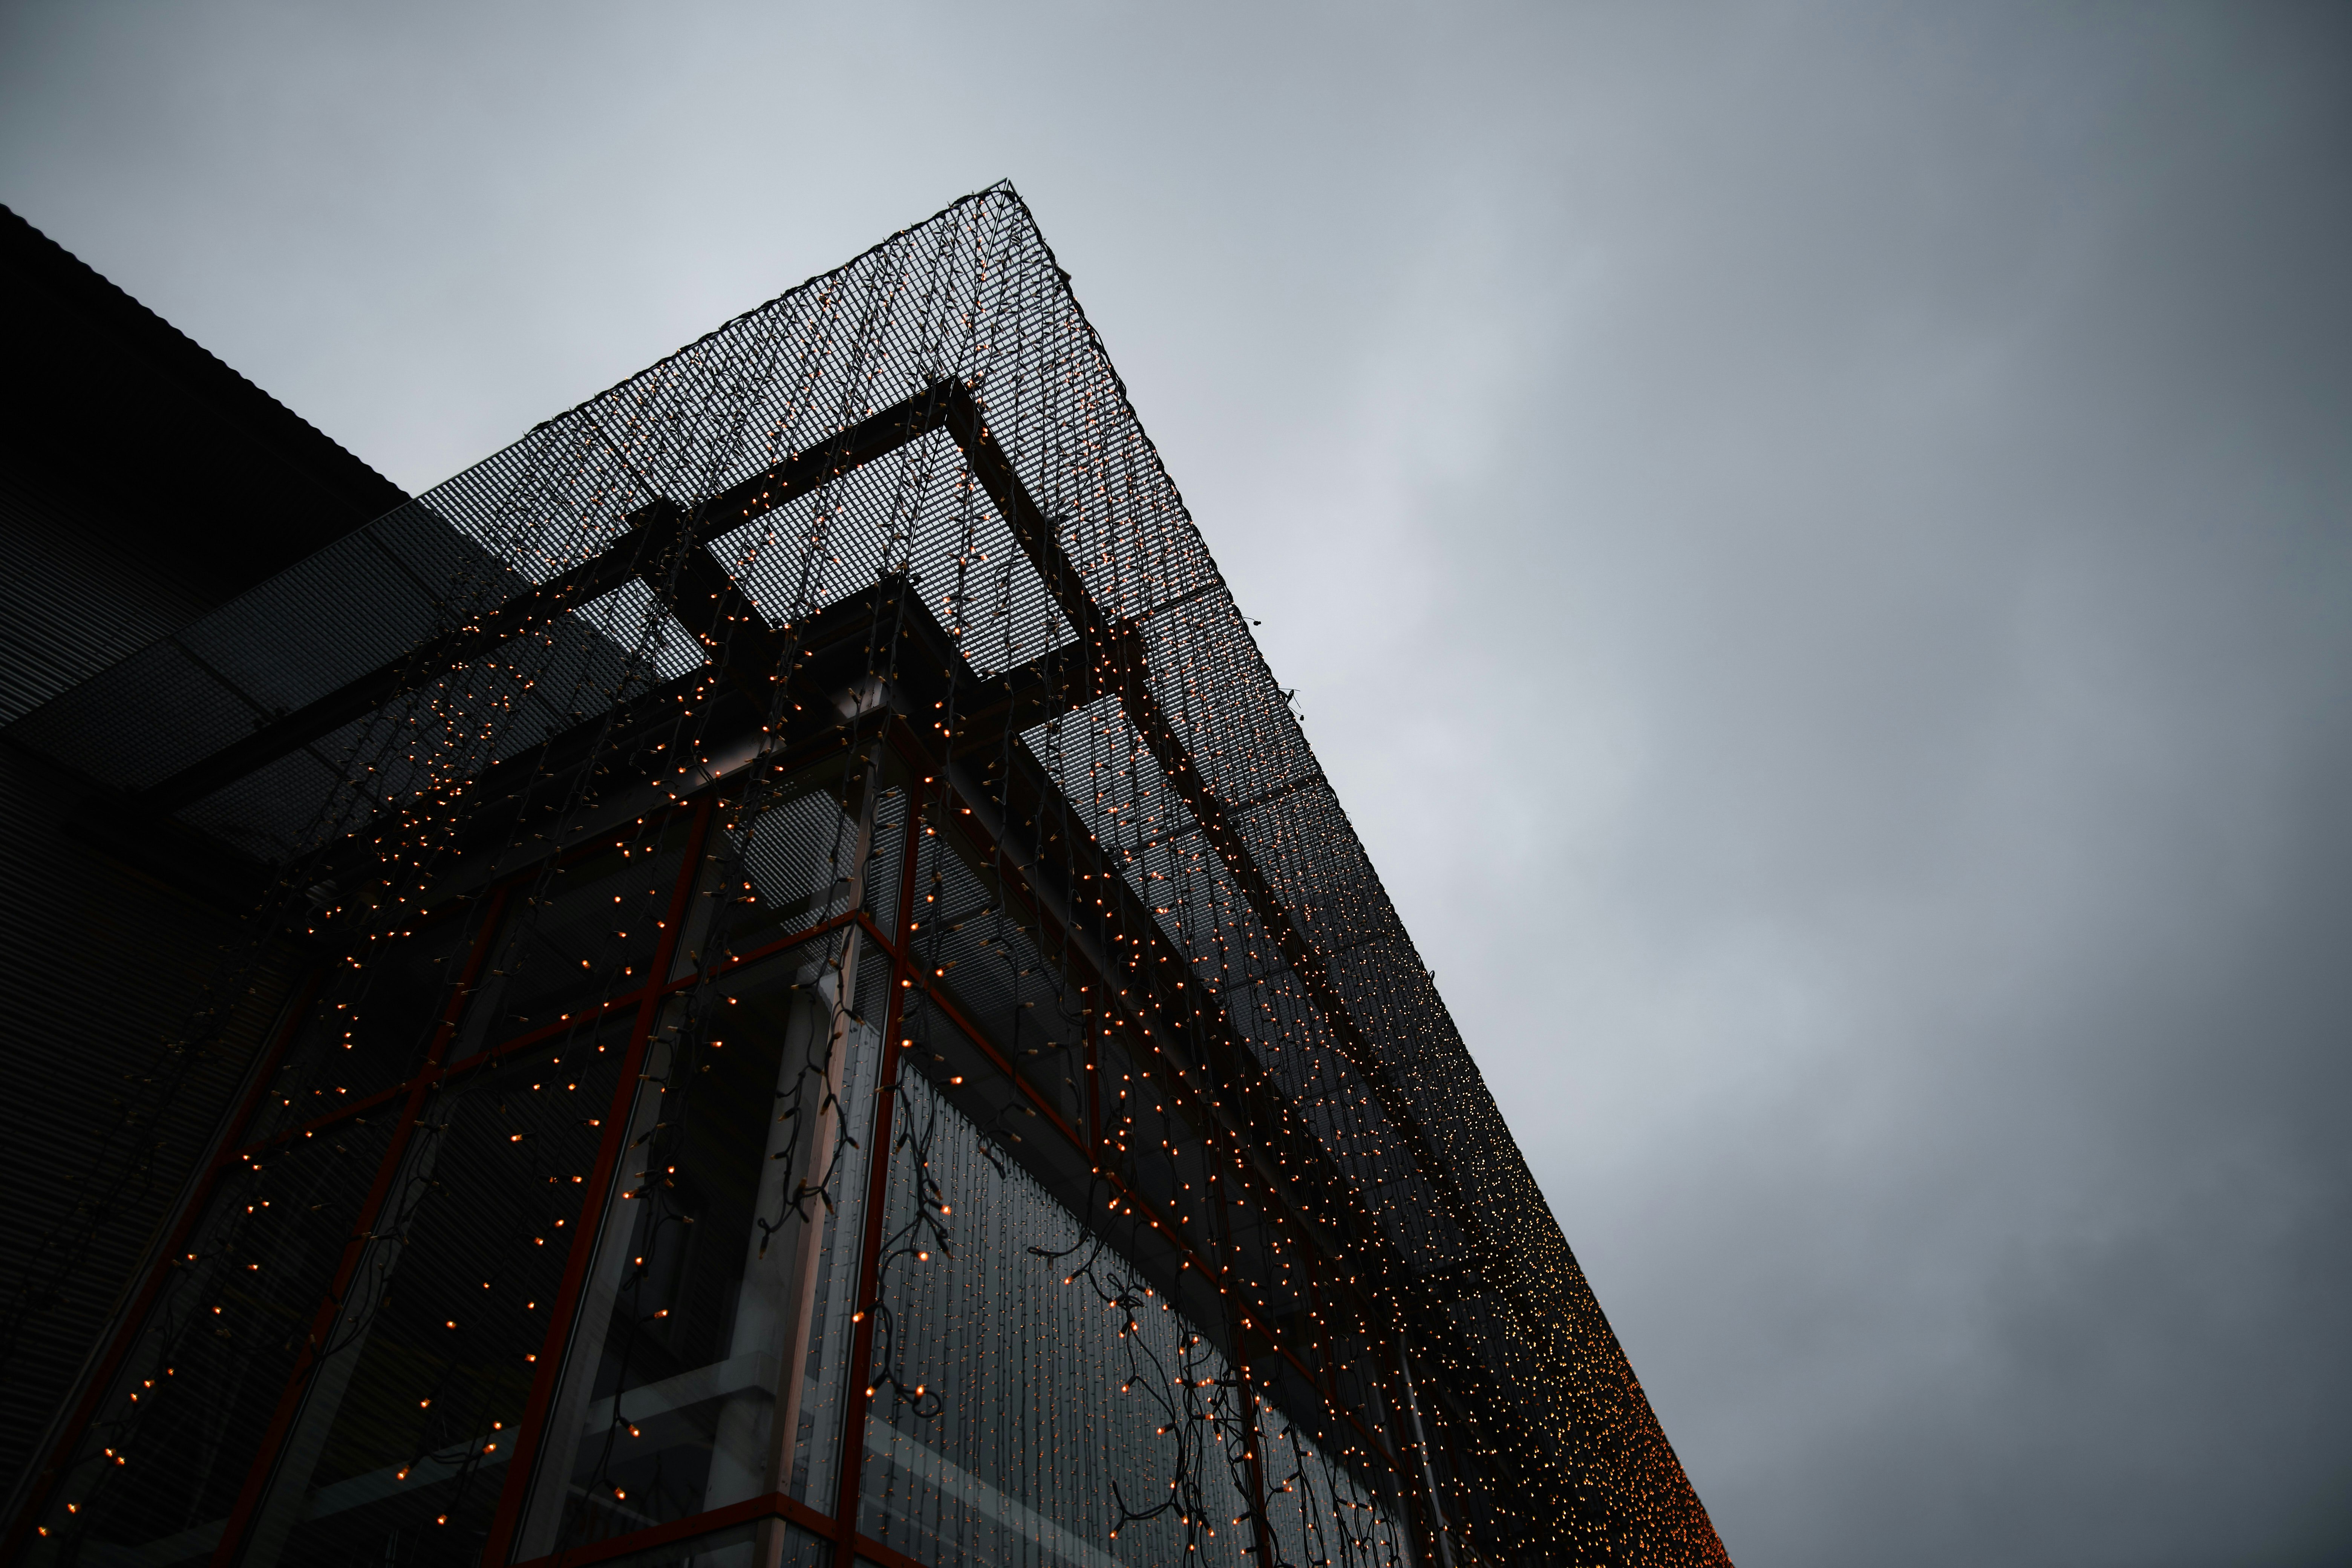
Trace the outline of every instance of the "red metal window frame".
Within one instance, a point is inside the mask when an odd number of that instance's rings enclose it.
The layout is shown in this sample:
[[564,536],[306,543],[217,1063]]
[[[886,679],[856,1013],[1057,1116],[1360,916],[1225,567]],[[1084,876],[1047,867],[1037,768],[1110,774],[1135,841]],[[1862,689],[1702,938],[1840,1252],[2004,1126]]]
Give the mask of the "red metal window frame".
[[785,1521],[835,1544],[838,1552],[845,1540],[850,1551],[883,1568],[931,1568],[883,1543],[852,1531],[842,1531],[834,1518],[787,1494],[771,1493],[711,1510],[515,1564],[513,1568],[586,1568],[634,1553],[694,1539],[735,1526],[772,1519]]
[[[1220,1279],[1229,1272],[1224,1264],[1211,1265],[1143,1195],[1133,1191],[1101,1156],[1104,1148],[1099,1101],[1098,1028],[1106,1030],[1115,1022],[1124,1024],[1158,1050],[1155,1026],[1141,1005],[1119,1005],[1129,991],[1113,986],[1018,868],[1000,858],[995,868],[1004,888],[1041,926],[1060,931],[1063,965],[1091,979],[1103,994],[1102,1014],[1091,1014],[1087,1039],[1090,1115],[1093,1123],[1085,1138],[1066,1125],[1056,1110],[950,1001],[934,990],[928,998],[1014,1086],[1063,1137],[1086,1155],[1116,1200],[1159,1229],[1207,1279]],[[1290,1363],[1313,1386],[1320,1384],[1313,1371],[1268,1325],[1255,1320],[1233,1327],[1235,1339],[1255,1338]],[[1375,1452],[1402,1473],[1403,1435],[1378,1435],[1351,1410],[1341,1413]],[[1211,1097],[1178,1069],[1169,1074],[1171,1106],[1188,1106],[1206,1125],[1214,1126],[1203,1102]],[[1286,1198],[1244,1165],[1229,1179],[1276,1212],[1287,1207]],[[993,842],[978,816],[964,805],[958,827],[991,847]],[[1330,1363],[1329,1325],[1320,1325],[1320,1359]],[[951,783],[941,784],[943,805],[955,805],[959,798]]]
[[206,1213],[223,1175],[237,1162],[234,1143],[259,1109],[277,1064],[290,1045],[322,983],[326,966],[316,964],[299,985],[292,1003],[254,1069],[252,1084],[232,1118],[221,1148],[200,1173],[162,1249],[158,1252],[92,1373],[31,1494],[0,1546],[12,1560],[21,1551],[48,1506],[57,1483],[144,1326],[171,1267]]
[[[4,1546],[10,1556],[20,1550],[49,1505],[58,1481],[138,1337],[172,1263],[204,1217],[224,1175],[238,1163],[363,1117],[394,1101],[412,1101],[436,1085],[460,1082],[511,1051],[594,1020],[573,1019],[504,1041],[453,1069],[442,1069],[437,1058],[446,1046],[453,1006],[459,1014],[488,943],[494,943],[506,897],[513,887],[552,864],[561,867],[636,836],[638,829],[667,823],[683,805],[618,825],[513,871],[477,892],[418,913],[412,929],[421,930],[459,918],[476,897],[488,900],[483,925],[468,952],[467,972],[457,982],[424,1065],[407,1079],[254,1143],[244,1141],[323,980],[328,965],[316,966],[306,978],[228,1125],[218,1152],[199,1177],[164,1248],[159,1252],[54,1447],[40,1482],[12,1525]],[[597,1019],[638,1003],[646,986],[600,1004]],[[273,1461],[276,1441],[283,1436],[275,1422],[256,1463]],[[394,1134],[394,1154],[404,1149],[413,1113]],[[235,1510],[224,1529],[224,1545],[243,1521]],[[379,1162],[378,1183],[393,1166],[393,1153]],[[250,1472],[237,1508],[249,1511],[245,1491],[255,1484]],[[308,1352],[297,1368],[297,1381],[308,1372]],[[373,1190],[366,1205],[374,1205],[381,1195]]]
[[[547,1436],[543,1429],[576,1324],[578,1300],[621,1153],[637,1080],[661,1005],[669,997],[856,925],[893,961],[893,982],[902,981],[907,960],[903,934],[910,920],[916,836],[910,810],[898,917],[899,941],[887,937],[863,909],[846,911],[683,975],[671,975],[685,915],[706,858],[710,819],[719,790],[714,787],[688,799],[698,818],[673,898],[663,948],[651,965],[648,984],[605,1005],[609,1013],[635,1001],[640,1008],[588,1186],[589,1197],[578,1223],[524,1412],[517,1424],[517,1442],[483,1552],[484,1563],[503,1563],[510,1557],[530,1479]],[[794,1517],[832,1537],[835,1528],[827,1517],[781,1493],[595,1543],[562,1552],[543,1562],[586,1563],[700,1534],[740,1518]],[[898,1027],[898,985],[894,983],[885,1049]],[[576,1022],[543,1027],[498,1048],[506,1051],[535,1036],[558,1034]],[[856,1549],[889,1558],[898,1556],[875,1542],[863,1542]],[[880,1150],[887,1136],[887,1119],[872,1147]],[[890,1103],[886,1083],[878,1111]]]
[[652,1030],[663,1002],[674,988],[667,984],[694,889],[702,873],[715,792],[707,791],[693,798],[694,821],[647,984],[640,989],[638,1008],[583,1202],[523,1414],[517,1423],[516,1445],[489,1529],[483,1561],[500,1563],[509,1555],[524,1498],[545,1436],[543,1430],[571,1336],[590,1257],[602,1227]]
[[[1104,1159],[1098,1039],[1109,1028],[1129,1030],[1171,1068],[1163,1077],[1170,1107],[1203,1114],[1210,1094],[1162,1052],[1150,1004],[1112,983],[1017,866],[1000,854],[992,867],[1003,888],[1043,929],[1058,932],[1061,965],[1100,994],[1086,1014],[1086,1127],[1074,1127],[946,994],[913,970],[911,931],[918,865],[924,840],[911,797],[894,931],[886,933],[863,908],[833,917],[681,975],[671,974],[692,895],[707,858],[709,825],[724,783],[564,848],[551,861],[561,866],[691,813],[694,820],[646,983],[575,1015],[499,1041],[454,1068],[440,1066],[499,930],[509,890],[551,864],[543,858],[499,879],[477,894],[489,905],[423,1066],[411,1079],[255,1144],[227,1147],[213,1163],[173,1238],[176,1244],[200,1217],[222,1173],[240,1161],[403,1100],[402,1116],[311,1332],[315,1346],[348,1286],[372,1218],[404,1152],[426,1095],[545,1041],[635,1008],[636,1017],[523,1415],[483,1555],[486,1564],[507,1562],[560,1369],[576,1325],[572,1322],[654,1024],[667,998],[856,924],[892,963],[860,1258],[835,1509],[831,1517],[782,1493],[760,1498],[537,1560],[584,1565],[755,1519],[785,1518],[887,1568],[925,1566],[856,1531],[879,1255],[889,1175],[888,1149],[906,997],[915,988],[1096,1171],[1117,1207],[1150,1223],[1204,1279],[1226,1278],[1230,1267],[1208,1260]],[[307,1349],[289,1384],[212,1562],[226,1568],[241,1547],[312,1363]],[[931,809],[985,849],[998,847],[982,820],[967,806],[909,725],[893,717],[888,737],[903,765],[922,771]],[[1354,1410],[1338,1410],[1370,1454],[1389,1464],[1413,1501],[1428,1509],[1411,1435],[1375,1429]],[[73,1450],[160,1287],[161,1268],[152,1271],[100,1376],[90,1384],[51,1468]],[[1333,1324],[1308,1337],[1325,1371],[1318,1374],[1268,1323],[1233,1324],[1238,1357],[1245,1339],[1286,1361],[1315,1388],[1328,1385]],[[242,1138],[266,1095],[269,1071],[289,1046],[319,980],[313,975],[239,1111],[231,1142]],[[1249,1405],[1251,1490],[1260,1552],[1270,1552],[1254,1388],[1241,1368]],[[1244,1163],[1226,1179],[1276,1213],[1288,1202]],[[18,1521],[19,1539],[38,1518],[52,1488],[44,1488]],[[1370,1301],[1335,1277],[1330,1288],[1351,1298],[1370,1331]],[[457,907],[420,914],[419,925],[456,917]]]
[[452,990],[418,1074],[409,1083],[402,1110],[368,1193],[356,1214],[331,1284],[314,1312],[310,1332],[283,1390],[211,1559],[215,1568],[226,1568],[237,1559],[317,1360],[320,1347],[327,1342],[371,1239],[374,1222],[396,1179],[420,1113],[439,1077],[436,1068],[457,1030],[497,934],[509,888],[502,885],[490,891],[484,916],[460,978]]
[[909,786],[894,942],[884,944],[893,960],[880,1046],[882,1056],[871,1134],[868,1179],[850,1358],[846,1367],[835,1513],[836,1568],[842,1568],[859,1543],[856,1531],[865,1449],[864,1433],[873,1390],[867,1385],[878,1291],[878,1266],[891,1165],[889,1138],[895,1103],[906,991],[912,985],[910,930],[920,847],[936,830],[916,831],[920,816],[915,786]]

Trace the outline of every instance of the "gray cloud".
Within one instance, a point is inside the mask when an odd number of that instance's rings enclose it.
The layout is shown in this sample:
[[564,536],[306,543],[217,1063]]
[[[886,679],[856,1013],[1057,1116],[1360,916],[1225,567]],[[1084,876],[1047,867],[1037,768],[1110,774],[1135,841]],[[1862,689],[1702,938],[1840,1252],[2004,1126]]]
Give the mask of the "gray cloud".
[[12,8],[0,31],[0,195],[404,484],[423,486],[709,326],[1000,174],[1035,204],[1286,682],[1735,1557],[1746,1564],[2315,1563],[2352,1555],[2351,1148],[2352,710],[2352,34],[2339,11],[2277,8],[1149,10],[1078,4],[836,16],[772,9]]

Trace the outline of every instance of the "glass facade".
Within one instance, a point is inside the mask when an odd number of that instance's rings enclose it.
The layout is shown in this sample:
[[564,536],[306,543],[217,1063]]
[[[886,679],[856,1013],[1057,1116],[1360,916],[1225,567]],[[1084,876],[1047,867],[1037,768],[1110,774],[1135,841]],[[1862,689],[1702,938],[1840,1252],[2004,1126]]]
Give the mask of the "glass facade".
[[[847,1530],[881,1561],[1092,1568],[1251,1555],[1261,1521],[1286,1561],[1408,1563],[1396,1484],[1339,1457],[1251,1384],[1233,1359],[1230,1324],[1204,1325],[1033,1171],[1030,1144],[1083,1139],[1087,1019],[1032,1020],[1019,991],[977,973],[992,963],[1057,999],[1076,988],[1014,931],[968,829],[909,833],[916,780],[879,760],[862,802],[838,763],[786,782],[733,832],[712,831],[705,801],[510,873],[309,997],[160,1313],[157,1341],[187,1314],[215,1321],[167,1364],[134,1350],[85,1440],[98,1450],[63,1505],[78,1529],[34,1543],[33,1563],[210,1562],[235,1521],[249,1564],[477,1561],[506,1523],[505,1561],[814,1562]],[[911,887],[924,871],[961,939],[920,1002],[890,984],[922,939]],[[959,1057],[1054,1064],[1002,1075],[1015,1097],[986,1125],[959,1102]],[[166,1489],[121,1484],[131,1455],[159,1449],[204,1460]],[[960,997],[946,963],[974,964]],[[768,1521],[717,1522],[751,1504]],[[609,1555],[655,1532],[676,1541]]]
[[[981,1130],[919,1077],[908,1079],[904,1109],[910,1123],[893,1180],[881,1302],[898,1344],[886,1368],[895,1384],[867,1417],[859,1529],[940,1568],[996,1563],[1083,1568],[1186,1560],[1194,1545],[1223,1558],[1249,1546],[1251,1449],[1263,1442],[1269,1486],[1265,1514],[1285,1561],[1386,1563],[1409,1560],[1392,1505],[1249,1389],[1220,1346],[1115,1249],[1103,1244],[1022,1168],[996,1152]],[[971,1217],[929,1220],[923,1211],[951,1207]]]

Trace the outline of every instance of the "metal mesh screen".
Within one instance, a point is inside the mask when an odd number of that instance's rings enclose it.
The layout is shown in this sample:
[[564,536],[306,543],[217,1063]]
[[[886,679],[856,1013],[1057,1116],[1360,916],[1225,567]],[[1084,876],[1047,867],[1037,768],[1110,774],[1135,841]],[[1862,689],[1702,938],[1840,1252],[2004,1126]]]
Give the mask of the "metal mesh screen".
[[[477,1359],[506,1376],[467,1384],[485,1416],[410,1440],[345,1415],[432,1382],[387,1350],[310,1379],[251,1497],[209,1492],[122,1541],[236,1524],[260,1560],[295,1562],[347,1526],[551,1551],[704,1513],[740,1490],[727,1466],[784,1443],[791,1495],[827,1510],[844,1458],[817,1436],[862,1379],[881,1379],[856,1504],[868,1531],[929,1561],[1156,1561],[1208,1549],[1303,1563],[1402,1561],[1408,1490],[1430,1493],[1444,1552],[1513,1561],[1715,1561],[1721,1551],[1367,856],[1027,207],[1003,185],[971,196],[590,400],[341,543],[27,716],[11,735],[253,858],[273,889],[256,930],[301,929],[341,957],[295,1030],[245,1139],[283,1138],[370,1097],[430,1105],[399,1180],[582,1184],[581,1265],[530,1289],[572,1323],[508,1321]],[[898,1106],[900,1142],[841,1161],[807,1215],[822,1285],[798,1433],[756,1435],[741,1390],[783,1375],[747,1358],[766,1263],[743,1229],[762,1205],[753,1166],[811,1158],[770,1110],[870,1117],[878,1096]],[[619,1075],[556,1171],[491,1170],[502,1094],[590,1041]],[[1166,1368],[1196,1363],[1214,1396],[1137,1432],[1118,1401],[1031,1406],[1050,1435],[1023,1435],[1021,1386],[1125,1366],[1124,1327]],[[920,1239],[926,1203],[961,1211],[916,1270],[885,1242],[882,1282],[898,1338],[856,1368],[846,1325],[867,1173],[885,1180],[884,1230]],[[403,1237],[399,1278],[522,1278],[520,1218],[478,1247],[383,1207],[362,1230]],[[490,1470],[488,1422],[549,1423],[540,1482],[415,1483],[405,1476]],[[128,1395],[155,1355],[143,1347],[113,1375],[90,1430],[162,1445]],[[1115,1225],[1128,1226],[1094,1296],[1055,1282]],[[860,922],[908,952],[895,1002],[888,947],[835,991]],[[886,1090],[868,1062],[902,1001],[909,1068]],[[88,1436],[55,1497],[116,1496]],[[142,1347],[221,1293],[192,1269]],[[193,1250],[216,1273],[231,1247],[217,1194]],[[541,1331],[570,1368],[527,1401]],[[757,1057],[720,1020],[767,1008]],[[819,1014],[855,1004],[859,1026],[826,1047]],[[1150,1473],[1181,1501],[1172,1515],[1128,1495]],[[866,1063],[822,1095],[830,1048]],[[767,952],[758,986],[709,977]],[[1046,1360],[981,1362],[1026,1335]],[[421,1325],[457,1288],[418,1290]],[[619,1159],[604,1122],[644,1131]],[[328,1518],[318,1499],[382,1491]],[[389,1270],[372,1241],[344,1268]],[[914,925],[896,931],[902,863]]]

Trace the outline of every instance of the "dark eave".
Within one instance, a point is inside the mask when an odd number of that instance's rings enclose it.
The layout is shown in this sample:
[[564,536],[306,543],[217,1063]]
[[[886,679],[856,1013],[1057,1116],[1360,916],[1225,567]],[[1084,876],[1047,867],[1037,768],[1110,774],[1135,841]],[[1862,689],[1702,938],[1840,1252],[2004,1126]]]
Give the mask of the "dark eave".
[[397,486],[5,206],[0,209],[0,341],[10,366],[37,375],[37,386],[22,385],[0,449],[16,475],[51,477],[54,504],[79,523],[121,539],[124,548],[167,559],[183,580],[216,604],[251,587],[408,499]]

